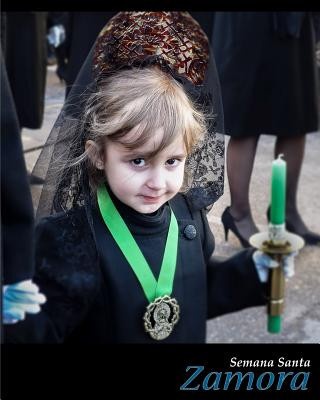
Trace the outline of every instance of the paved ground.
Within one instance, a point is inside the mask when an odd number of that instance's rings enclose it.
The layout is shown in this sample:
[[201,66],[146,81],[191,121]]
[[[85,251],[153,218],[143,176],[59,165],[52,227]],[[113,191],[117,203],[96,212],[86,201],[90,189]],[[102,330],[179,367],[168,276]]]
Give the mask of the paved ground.
[[[253,308],[218,318],[208,322],[207,337],[208,342],[232,343],[236,342],[249,343],[320,343],[320,247],[312,247],[308,246],[301,251],[296,260],[296,275],[287,283],[286,292],[286,304],[282,334],[273,335],[266,333],[266,316],[264,307]],[[304,165],[301,174],[298,200],[300,209],[306,223],[312,230],[320,232],[320,133],[308,134]],[[261,231],[266,229],[266,220],[265,213],[268,205],[271,164],[273,157],[274,138],[263,135],[260,140],[251,185],[250,196],[255,220]],[[55,66],[48,67],[45,114],[45,118],[42,128],[38,130],[23,130],[22,134],[24,150],[32,149],[44,143],[64,101],[64,85],[60,83],[54,72]],[[240,249],[240,245],[235,235],[229,234],[229,242],[225,242],[220,216],[230,200],[228,185],[226,180],[224,196],[213,207],[209,214],[209,222],[216,239],[216,255],[232,255]],[[27,166],[30,171],[39,155],[39,151],[25,152]]]

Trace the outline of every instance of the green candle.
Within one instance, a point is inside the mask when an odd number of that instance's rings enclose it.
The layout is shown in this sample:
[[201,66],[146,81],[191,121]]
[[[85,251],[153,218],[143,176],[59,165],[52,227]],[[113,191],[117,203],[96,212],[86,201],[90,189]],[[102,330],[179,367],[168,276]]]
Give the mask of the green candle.
[[281,158],[284,154],[280,154],[277,159],[272,162],[272,172],[271,195],[271,224],[277,225],[285,223],[285,214],[286,192],[286,162]]
[[[282,237],[282,233],[284,232],[286,196],[286,162],[282,159],[283,155],[281,153],[277,159],[272,162],[271,202],[271,214],[270,219],[271,225],[269,228],[270,237],[274,244],[281,245]],[[271,290],[270,297],[271,302],[269,305],[270,308],[268,318],[268,331],[271,333],[279,333],[281,330],[281,317],[282,307],[279,302],[283,305],[284,285],[284,277],[282,268],[280,267],[270,271]],[[272,224],[278,226],[272,228]],[[281,262],[281,257],[279,257],[279,262]],[[277,225],[283,225],[281,228]]]

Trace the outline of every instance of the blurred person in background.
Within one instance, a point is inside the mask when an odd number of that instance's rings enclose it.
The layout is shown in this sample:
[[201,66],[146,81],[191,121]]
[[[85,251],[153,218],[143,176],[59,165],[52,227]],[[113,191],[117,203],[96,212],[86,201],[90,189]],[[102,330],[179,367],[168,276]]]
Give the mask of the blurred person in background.
[[42,126],[44,111],[44,105],[47,59],[46,34],[46,12],[6,12],[1,14],[2,30],[2,41],[3,55],[5,64],[14,102],[18,116],[19,126],[31,129],[38,129]]
[[47,61],[48,65],[53,65],[57,64],[56,74],[59,78],[61,82],[66,80],[67,57],[66,40],[66,32],[68,28],[68,12],[48,12],[47,19],[47,39],[48,59]]
[[[14,104],[17,115],[19,128],[40,129],[43,123],[46,79],[47,57],[46,30],[46,21],[47,13],[43,12],[1,12],[1,43],[3,52],[2,54],[6,68],[8,83],[10,86]],[[42,180],[35,176],[29,174],[29,179],[31,184],[41,184]]]
[[230,137],[227,153],[227,170],[232,204],[224,210],[222,220],[227,237],[229,229],[236,235],[244,247],[249,247],[249,237],[258,231],[251,213],[249,197],[249,186],[258,142],[260,134],[276,135],[275,158],[283,152],[287,165],[286,226],[288,230],[303,237],[307,244],[320,244],[320,235],[309,230],[306,226],[297,208],[297,196],[298,182],[304,156],[306,133],[317,131],[319,126],[319,90],[316,64],[314,19],[311,13],[305,12],[216,12],[214,16],[212,42],[221,85],[225,122],[225,131]]
[[44,296],[40,294],[37,286],[32,281],[34,270],[34,222],[32,202],[29,186],[27,172],[23,155],[19,123],[1,51],[0,48],[1,76],[1,229],[2,233],[1,248],[2,282],[2,321],[6,324],[13,324],[24,319],[27,313],[35,314],[40,311],[40,306],[45,300]]

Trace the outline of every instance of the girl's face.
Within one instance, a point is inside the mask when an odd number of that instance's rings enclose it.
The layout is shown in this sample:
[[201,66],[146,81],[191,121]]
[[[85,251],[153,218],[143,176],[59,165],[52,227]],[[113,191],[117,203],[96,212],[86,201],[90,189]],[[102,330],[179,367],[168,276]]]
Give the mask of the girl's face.
[[[178,137],[167,147],[158,153],[150,159],[149,155],[157,146],[161,141],[163,134],[163,129],[158,129],[154,134],[153,138],[136,150],[129,150],[122,144],[108,141],[105,145],[103,165],[100,162],[100,169],[103,167],[107,181],[111,189],[118,199],[135,210],[141,213],[151,213],[156,211],[166,202],[175,196],[181,188],[183,182],[186,153],[182,135]],[[130,140],[130,136],[134,137],[135,133],[133,129],[124,138]]]

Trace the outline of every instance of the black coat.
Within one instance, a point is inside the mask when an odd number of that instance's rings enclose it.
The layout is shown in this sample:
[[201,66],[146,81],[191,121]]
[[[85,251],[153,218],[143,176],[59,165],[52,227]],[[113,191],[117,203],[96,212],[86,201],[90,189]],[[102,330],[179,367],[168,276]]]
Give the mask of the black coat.
[[2,281],[5,285],[32,278],[34,271],[34,231],[33,208],[26,167],[23,152],[19,123],[7,76],[6,69],[1,55],[1,127],[1,217],[2,239]]
[[18,116],[20,127],[24,127],[32,129],[37,129],[41,127],[43,120],[47,60],[46,27],[46,13],[42,12],[8,12],[3,15],[2,20],[4,24],[2,31],[3,36],[2,41],[5,62],[9,80]]
[[[315,39],[313,23],[310,13],[276,12],[216,12],[214,17],[213,32],[211,41],[221,84],[221,89],[224,111],[225,132],[229,135],[234,137],[255,136],[262,134],[271,134],[279,136],[289,136],[300,135],[317,130],[319,121],[318,106],[318,96],[319,90],[315,56]],[[286,18],[288,23],[286,27]]]
[[[37,272],[35,280],[48,300],[41,313],[27,316],[26,320],[15,325],[6,326],[5,335],[5,342],[85,343],[155,343],[144,331],[142,318],[148,303],[136,278],[104,224],[97,209],[93,211],[94,235],[90,230],[84,209],[80,208],[65,214],[61,214],[44,219],[37,228]],[[217,262],[211,257],[214,247],[214,241],[204,212],[191,212],[183,196],[178,194],[170,203],[176,216],[180,228],[177,263],[172,296],[176,298],[181,308],[181,317],[173,332],[163,343],[205,343],[206,319],[248,307],[266,304],[265,285],[260,283],[254,264],[251,258],[252,250],[245,250],[223,262]],[[156,278],[158,277],[168,225],[169,206],[165,206],[154,216],[144,216],[133,211],[118,201],[117,206],[150,266]],[[187,225],[193,225],[196,229],[196,236],[184,233]]]

